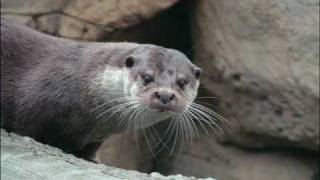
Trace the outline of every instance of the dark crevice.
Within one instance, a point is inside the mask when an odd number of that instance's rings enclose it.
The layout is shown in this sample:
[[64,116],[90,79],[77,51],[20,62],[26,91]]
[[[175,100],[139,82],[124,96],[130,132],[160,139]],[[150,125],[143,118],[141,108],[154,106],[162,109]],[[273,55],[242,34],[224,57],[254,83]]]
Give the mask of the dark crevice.
[[264,101],[268,100],[268,96],[266,95],[262,95],[258,98],[262,101]]
[[237,73],[236,73],[232,75],[232,79],[236,81],[240,81],[241,79],[241,74]]
[[190,16],[189,9],[189,5],[191,1],[185,0],[178,3],[171,8],[167,10],[160,13],[153,18],[133,27],[127,29],[119,30],[107,35],[102,41],[124,42],[123,41],[149,44],[153,44],[161,46],[178,50],[182,52],[192,59],[193,55],[193,51],[192,46]]
[[280,108],[275,110],[274,111],[275,115],[280,116],[282,116],[283,112],[284,111]]

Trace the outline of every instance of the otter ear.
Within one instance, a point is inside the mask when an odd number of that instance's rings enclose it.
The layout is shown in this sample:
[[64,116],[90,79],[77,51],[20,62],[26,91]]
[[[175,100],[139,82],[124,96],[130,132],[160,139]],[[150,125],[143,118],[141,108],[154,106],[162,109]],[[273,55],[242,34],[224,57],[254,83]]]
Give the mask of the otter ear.
[[131,56],[130,56],[126,58],[125,63],[126,67],[130,68],[133,67],[133,66],[135,62],[134,63],[134,58]]
[[195,78],[198,79],[199,79],[202,73],[202,70],[200,68],[196,68],[195,71]]

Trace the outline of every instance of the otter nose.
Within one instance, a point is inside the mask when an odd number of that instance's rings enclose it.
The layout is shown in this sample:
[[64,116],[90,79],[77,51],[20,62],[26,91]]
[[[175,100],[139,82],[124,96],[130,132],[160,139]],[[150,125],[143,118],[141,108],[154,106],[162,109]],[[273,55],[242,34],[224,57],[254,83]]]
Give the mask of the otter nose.
[[175,97],[175,95],[171,93],[165,92],[155,92],[155,96],[161,103],[166,104],[173,100]]

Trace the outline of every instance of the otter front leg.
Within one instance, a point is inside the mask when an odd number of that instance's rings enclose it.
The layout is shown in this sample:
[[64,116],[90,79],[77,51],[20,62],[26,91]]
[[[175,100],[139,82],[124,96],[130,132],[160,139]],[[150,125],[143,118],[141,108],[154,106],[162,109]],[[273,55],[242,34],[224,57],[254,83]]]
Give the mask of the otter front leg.
[[96,152],[99,148],[103,142],[95,142],[97,143],[92,143],[88,144],[82,149],[81,150],[74,153],[76,156],[92,162],[96,163],[100,163],[102,162],[98,162],[100,161],[96,159]]

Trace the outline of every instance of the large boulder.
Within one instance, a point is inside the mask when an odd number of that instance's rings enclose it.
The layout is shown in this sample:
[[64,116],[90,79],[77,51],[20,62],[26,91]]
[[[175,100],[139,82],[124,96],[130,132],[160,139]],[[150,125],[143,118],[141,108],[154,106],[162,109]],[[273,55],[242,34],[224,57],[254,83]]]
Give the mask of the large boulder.
[[254,151],[247,149],[243,149],[229,145],[223,145],[219,143],[211,136],[202,136],[197,140],[195,140],[193,144],[186,146],[181,150],[171,156],[160,157],[159,170],[167,174],[171,174],[181,173],[185,175],[190,175],[198,177],[215,177],[222,180],[311,180],[311,178],[319,167],[317,165],[318,160],[311,155],[305,155],[307,154],[272,150],[260,151]]
[[226,126],[225,130],[228,135],[226,140],[248,147],[295,147],[319,151],[319,0],[271,0],[267,1],[245,0],[240,1],[228,0],[199,0],[194,2],[193,37],[195,48],[195,61],[204,69],[203,86],[222,100],[222,107],[225,118],[233,122],[233,126]]
[[1,17],[15,20],[51,34],[67,38],[87,40],[98,40],[108,35],[116,30],[130,27],[152,17],[161,11],[166,9],[175,4],[179,0],[163,0],[159,1],[155,0],[90,0],[40,0],[26,0],[22,1],[18,0],[1,0]]
[[[59,149],[39,143],[28,137],[22,137],[13,133],[9,133],[2,129],[1,130],[1,180],[19,180],[23,179],[38,180],[47,180],[51,179],[68,180],[100,180],[104,179],[117,180],[124,180],[128,179],[137,180],[165,180],[169,179],[176,180],[198,180],[194,177],[185,177],[181,175],[174,175],[165,177],[160,174],[155,172],[150,174],[140,173],[136,171],[130,171],[92,163],[76,157],[72,155],[64,153]],[[214,180],[213,178],[209,178],[206,180]]]

